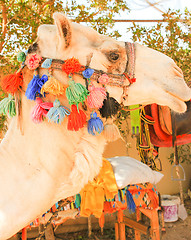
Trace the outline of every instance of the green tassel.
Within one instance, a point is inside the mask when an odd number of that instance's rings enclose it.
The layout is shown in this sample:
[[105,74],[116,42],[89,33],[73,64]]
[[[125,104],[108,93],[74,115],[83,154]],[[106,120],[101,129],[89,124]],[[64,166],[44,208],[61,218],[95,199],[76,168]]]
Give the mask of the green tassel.
[[9,94],[7,98],[4,98],[4,99],[0,101],[0,114],[4,114],[4,115],[8,114],[11,118],[12,117],[16,115],[16,110],[14,97],[10,94]]
[[74,79],[69,81],[69,86],[66,90],[66,96],[68,100],[70,105],[77,105],[81,102],[83,103],[86,99],[89,93],[89,92],[86,88],[86,87],[79,83],[75,83]]
[[20,62],[24,62],[26,58],[26,54],[23,52],[19,52],[17,55],[17,60]]
[[81,195],[80,194],[76,194],[75,199],[75,204],[76,208],[79,208],[81,204]]
[[[137,110],[130,111],[131,124],[132,134],[133,135],[138,135],[140,131],[140,111],[139,109],[135,109]],[[138,105],[132,105],[128,107],[131,109],[137,108],[140,106]]]

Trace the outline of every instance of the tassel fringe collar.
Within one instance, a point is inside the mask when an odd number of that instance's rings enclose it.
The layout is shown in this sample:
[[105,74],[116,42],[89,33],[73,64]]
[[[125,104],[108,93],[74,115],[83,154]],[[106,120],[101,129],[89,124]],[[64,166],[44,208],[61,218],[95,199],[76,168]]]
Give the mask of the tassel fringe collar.
[[[3,90],[9,94],[9,96],[0,102],[0,113],[7,114],[12,117],[16,115],[16,112],[14,104],[14,98],[12,95],[22,88],[23,80],[22,70],[26,65],[30,70],[34,70],[34,75],[32,79],[29,83],[26,90],[25,95],[27,99],[36,101],[36,105],[32,111],[31,118],[36,123],[42,122],[45,118],[49,121],[54,123],[61,124],[65,117],[68,116],[68,130],[77,131],[87,123],[88,132],[93,135],[98,135],[106,128],[109,141],[115,140],[120,137],[119,131],[115,130],[115,127],[110,127],[113,125],[112,118],[117,112],[120,105],[115,99],[109,97],[109,95],[106,90],[106,85],[110,85],[122,87],[126,87],[135,82],[134,74],[125,73],[120,75],[114,74],[107,74],[101,71],[80,65],[79,60],[74,57],[65,61],[53,59],[46,59],[36,54],[26,54],[22,52],[17,55],[18,61],[22,62],[21,68],[16,73],[6,76],[2,81],[1,86]],[[59,69],[66,73],[68,77],[68,84],[64,85],[52,76],[53,69]],[[58,99],[58,95],[65,95],[70,105],[70,109],[61,105]],[[86,119],[86,114],[79,108],[79,104],[85,104],[92,112],[88,121]],[[74,74],[82,75],[86,82],[86,87],[80,83],[76,83],[73,78]],[[54,103],[43,102],[42,98],[46,96],[47,93],[54,95],[55,99]],[[107,129],[107,119],[105,127],[102,121],[97,115],[96,111],[100,111],[101,116],[110,119],[109,126]],[[47,69],[47,75],[45,74],[40,77],[37,70],[43,68]],[[100,87],[95,87],[92,81],[96,80],[100,85]],[[115,133],[108,133],[108,129],[112,130],[113,129]]]

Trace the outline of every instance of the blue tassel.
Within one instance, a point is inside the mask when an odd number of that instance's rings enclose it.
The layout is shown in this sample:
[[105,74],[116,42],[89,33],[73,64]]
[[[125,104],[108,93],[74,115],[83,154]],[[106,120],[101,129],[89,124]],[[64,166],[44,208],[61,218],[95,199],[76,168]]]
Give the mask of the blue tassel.
[[70,110],[66,107],[60,105],[60,101],[57,99],[56,99],[53,104],[53,105],[52,109],[51,107],[47,114],[47,119],[48,117],[49,121],[57,123],[61,123],[65,117],[66,115],[70,115]]
[[95,137],[96,133],[96,132],[100,134],[103,130],[104,129],[102,120],[98,117],[97,118],[97,114],[98,113],[94,112],[90,114],[91,119],[88,122],[88,133],[94,135]]
[[136,209],[136,206],[131,193],[127,190],[126,193],[127,207],[128,205],[129,211],[130,213],[134,213]]
[[40,91],[42,87],[45,83],[46,82],[48,81],[48,76],[46,75],[44,75],[40,78],[38,74],[36,75],[34,75],[33,78],[29,83],[26,91],[25,94],[26,97],[31,100],[35,100],[36,98],[36,93],[38,92],[40,95]]
[[122,201],[120,193],[120,190],[118,190],[118,198],[121,203]]
[[56,207],[57,210],[59,207],[59,205],[57,201],[55,205]]
[[79,208],[81,204],[81,195],[80,194],[76,194],[75,200],[75,204],[76,208]]

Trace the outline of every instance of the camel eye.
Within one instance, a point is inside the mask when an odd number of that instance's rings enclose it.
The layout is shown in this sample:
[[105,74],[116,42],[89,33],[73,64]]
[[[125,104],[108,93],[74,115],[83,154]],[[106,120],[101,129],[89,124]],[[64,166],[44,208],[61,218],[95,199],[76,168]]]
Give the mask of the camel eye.
[[119,54],[114,52],[113,52],[109,54],[109,60],[111,61],[115,61],[119,59]]

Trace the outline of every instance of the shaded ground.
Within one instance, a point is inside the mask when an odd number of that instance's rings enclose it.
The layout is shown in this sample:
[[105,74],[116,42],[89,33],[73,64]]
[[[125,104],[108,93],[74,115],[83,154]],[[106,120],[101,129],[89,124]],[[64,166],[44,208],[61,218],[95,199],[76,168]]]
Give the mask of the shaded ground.
[[[164,234],[163,235],[161,231],[161,239],[159,240],[191,240],[191,200],[188,196],[185,202],[185,206],[187,210],[188,216],[186,220],[184,221],[183,222],[180,218],[178,221],[170,223],[165,223],[165,225],[166,233]],[[115,240],[115,230],[112,226],[110,229],[104,229],[103,234],[102,234],[100,229],[92,231],[92,236],[90,237],[88,236],[88,232],[87,230],[75,232],[76,233],[65,233],[59,234],[55,233],[56,240]],[[126,240],[134,240],[134,231],[126,226]],[[146,235],[148,236],[142,235],[141,239],[144,240],[150,240],[149,235],[150,234]],[[30,238],[28,235],[28,238],[26,239],[35,240],[38,235],[37,231],[35,238],[34,236]],[[11,238],[11,240],[19,240],[21,239],[21,235],[16,238]],[[149,221],[145,218],[142,219],[145,221],[145,224],[149,225]],[[44,240],[44,238],[41,239]]]
[[[177,222],[173,223],[165,223],[166,233],[161,236],[161,240],[191,240],[191,214],[185,221],[179,220]],[[92,237],[88,237],[88,235],[87,231],[83,231],[81,232],[61,235],[57,235],[56,240],[62,240],[60,239],[67,240],[114,240],[115,238],[115,232],[113,227],[112,229],[108,229],[104,230],[104,235],[102,235],[100,231],[93,231],[93,233]],[[126,228],[126,239],[128,240],[132,239],[133,240],[134,238],[133,230]],[[150,240],[149,236],[143,236],[142,234],[142,239],[146,240]]]
[[[166,234],[161,234],[161,240],[191,240],[191,199],[186,199],[185,202],[186,210],[187,208],[188,218],[184,221],[183,222],[180,218],[178,221],[170,223],[165,223]],[[59,235],[56,236],[56,240],[62,240],[60,239],[67,240],[114,240],[115,238],[115,232],[114,228],[110,228],[112,229],[104,229],[104,234],[102,235],[100,230],[94,230],[92,236],[88,238],[88,234],[87,231],[83,231],[76,233],[65,234]],[[126,240],[134,240],[134,231],[126,226]],[[149,236],[146,236],[142,235],[142,239],[145,240],[150,240]]]

